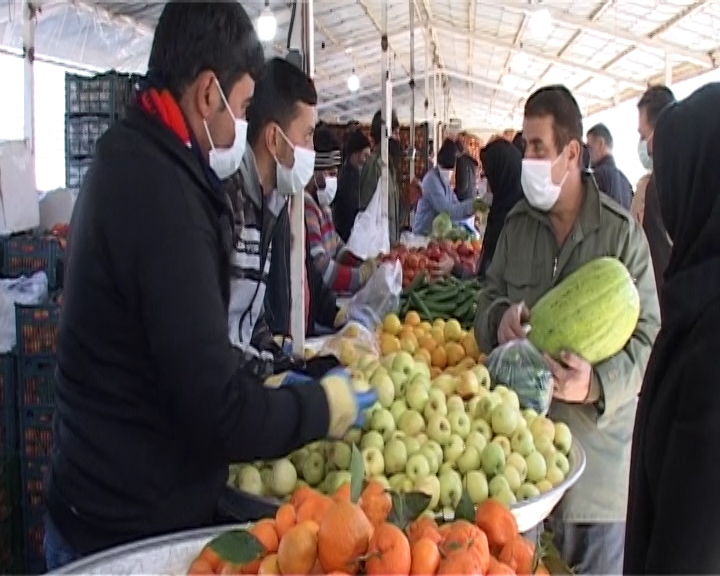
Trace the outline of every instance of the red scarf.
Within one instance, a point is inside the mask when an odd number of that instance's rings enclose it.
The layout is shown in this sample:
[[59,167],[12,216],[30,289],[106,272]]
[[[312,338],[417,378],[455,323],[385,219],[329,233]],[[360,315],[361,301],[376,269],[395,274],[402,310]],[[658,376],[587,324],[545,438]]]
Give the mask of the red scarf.
[[141,109],[147,114],[157,118],[176,135],[186,146],[191,147],[191,136],[184,116],[178,104],[169,91],[165,89],[161,91],[151,88],[138,94],[137,101]]

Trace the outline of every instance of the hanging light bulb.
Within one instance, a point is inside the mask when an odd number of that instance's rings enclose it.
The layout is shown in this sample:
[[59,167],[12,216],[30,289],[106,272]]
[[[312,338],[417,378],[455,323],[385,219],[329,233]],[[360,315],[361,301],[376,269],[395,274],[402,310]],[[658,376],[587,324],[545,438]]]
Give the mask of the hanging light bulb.
[[266,0],[265,7],[258,18],[256,26],[258,37],[261,41],[266,42],[273,40],[275,36],[277,27],[277,22],[275,17],[269,6],[269,0]]
[[354,69],[353,70],[347,81],[347,85],[350,92],[355,92],[359,89],[360,85],[360,80],[356,73]]

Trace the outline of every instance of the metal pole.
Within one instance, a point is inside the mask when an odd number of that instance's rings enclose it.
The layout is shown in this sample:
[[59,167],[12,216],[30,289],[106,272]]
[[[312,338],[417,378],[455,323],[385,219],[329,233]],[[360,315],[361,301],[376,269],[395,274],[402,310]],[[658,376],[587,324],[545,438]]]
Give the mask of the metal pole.
[[34,82],[35,39],[36,17],[36,8],[34,4],[28,0],[24,0],[22,6],[22,20],[24,75],[24,138],[34,162],[35,154],[35,125]]
[[[381,112],[383,123],[381,134],[381,167],[380,192],[382,196],[381,204],[383,216],[387,219],[388,213],[389,191],[389,172],[388,139],[392,129],[392,86],[390,81],[389,64],[389,46],[387,32],[388,9],[386,1],[381,3],[381,85],[382,89]],[[389,234],[389,230],[383,233]]]
[[415,178],[415,165],[416,157],[415,134],[415,51],[415,13],[413,0],[410,0],[409,5],[410,15],[409,13],[410,25],[410,78],[411,97],[410,120],[410,145],[411,149],[410,164],[410,171],[409,178],[412,182]]
[[665,52],[665,84],[668,88],[672,86],[673,78],[673,65],[672,56],[669,52]]

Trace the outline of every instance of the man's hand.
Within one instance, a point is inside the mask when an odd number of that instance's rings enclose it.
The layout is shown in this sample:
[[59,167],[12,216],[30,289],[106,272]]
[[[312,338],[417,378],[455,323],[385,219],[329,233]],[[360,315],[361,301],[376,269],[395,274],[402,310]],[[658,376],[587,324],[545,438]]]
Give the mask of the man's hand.
[[454,266],[454,261],[447,253],[443,252],[438,262],[432,261],[428,263],[428,271],[431,277],[443,277],[448,275],[451,273]]
[[568,403],[580,404],[587,401],[592,381],[592,366],[579,356],[564,351],[561,355],[561,363],[556,361],[546,354],[545,359],[553,375],[554,381],[553,398]]
[[526,338],[526,333],[523,327],[523,323],[526,323],[530,317],[529,311],[523,302],[511,305],[505,312],[502,317],[497,333],[498,343],[502,345],[513,340],[522,339]]

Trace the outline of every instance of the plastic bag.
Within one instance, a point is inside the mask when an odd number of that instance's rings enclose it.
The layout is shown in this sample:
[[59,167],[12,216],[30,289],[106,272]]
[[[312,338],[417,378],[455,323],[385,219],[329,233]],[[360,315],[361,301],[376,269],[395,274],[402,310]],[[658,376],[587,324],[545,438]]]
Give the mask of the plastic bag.
[[400,243],[408,248],[426,248],[430,242],[430,238],[426,236],[418,235],[408,231],[402,231],[400,238]]
[[[381,179],[379,179],[375,192],[366,210],[357,214],[350,236],[346,245],[349,250],[358,257],[362,259],[374,258],[381,254],[386,254],[390,253],[389,224],[387,210],[387,198],[381,191]],[[383,200],[385,208],[383,211]]]
[[38,272],[29,278],[23,276],[18,278],[0,280],[0,353],[8,353],[16,346],[16,327],[15,304],[28,305],[36,305],[48,300],[48,278],[45,272]]
[[355,322],[348,322],[338,333],[328,338],[316,356],[334,355],[344,366],[349,366],[353,365],[363,356],[369,354],[376,358],[380,357],[380,350],[378,340],[375,333],[364,326]]
[[488,358],[487,365],[494,385],[503,385],[512,390],[518,395],[521,407],[535,410],[538,414],[545,415],[549,409],[552,398],[553,388],[553,376],[542,355],[526,338],[509,342],[494,349]]
[[381,264],[362,289],[351,298],[346,308],[348,321],[356,321],[372,331],[381,324],[386,315],[399,309],[402,289],[402,266],[399,261],[394,261]]

